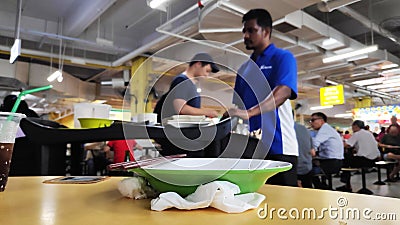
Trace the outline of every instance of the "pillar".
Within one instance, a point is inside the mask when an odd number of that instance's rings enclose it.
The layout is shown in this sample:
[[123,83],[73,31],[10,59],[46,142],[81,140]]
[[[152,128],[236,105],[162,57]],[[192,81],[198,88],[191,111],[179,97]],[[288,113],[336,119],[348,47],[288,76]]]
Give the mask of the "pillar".
[[151,70],[151,60],[149,60],[145,57],[137,57],[132,61],[131,74],[130,86],[131,104],[131,112],[133,116],[139,113],[144,113],[148,111],[146,106],[147,100],[148,84],[149,84],[148,80],[148,76]]

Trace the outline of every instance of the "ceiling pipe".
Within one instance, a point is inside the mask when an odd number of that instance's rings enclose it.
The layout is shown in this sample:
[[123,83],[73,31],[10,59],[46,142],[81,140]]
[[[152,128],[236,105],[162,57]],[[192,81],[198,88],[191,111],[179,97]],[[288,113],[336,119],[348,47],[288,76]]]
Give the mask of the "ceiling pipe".
[[84,81],[90,82],[88,81],[92,81],[104,75],[114,76],[115,75],[121,71],[122,69],[120,70],[105,70],[99,73],[94,75]]
[[348,7],[342,7],[337,10],[344,14],[358,21],[366,27],[370,29],[372,25],[373,32],[374,31],[385,37],[389,39],[398,45],[400,45],[399,39],[394,34],[387,30],[381,27],[377,24],[373,22],[364,16],[359,13]]
[[145,52],[154,45],[158,44],[163,41],[169,38],[171,36],[165,35],[161,35],[161,36],[153,40],[129,53],[120,58],[116,60],[111,63],[111,66],[116,67],[116,66],[120,66],[126,62],[140,55]]
[[77,37],[108,9],[117,1],[115,0],[93,0],[89,1],[79,1],[80,5],[79,7],[75,7],[67,13],[68,17],[65,20],[65,24],[63,32],[65,34],[73,37]]
[[332,1],[327,1],[329,2],[323,1],[322,1],[317,4],[317,8],[322,12],[331,12],[339,8],[355,3],[361,1],[359,0],[334,0]]
[[[150,48],[159,43],[171,37],[170,35],[163,33],[162,35],[152,41],[149,42],[136,49],[111,63],[112,66],[119,66],[128,61],[144,53]],[[198,8],[198,4],[195,4],[189,8],[178,15],[164,24],[159,27],[165,26],[165,24],[170,24],[186,15],[188,13],[197,8]],[[189,23],[193,21],[189,21],[184,24],[181,25],[181,27],[185,26],[188,22]]]
[[[113,51],[121,53],[124,53],[130,51],[129,49],[126,49],[118,47],[113,47],[105,45],[98,44],[97,42],[94,42],[82,39],[72,37],[68,36],[51,33],[39,31],[24,29],[26,28],[21,28],[20,31],[25,34],[41,37],[45,36],[46,37],[59,40],[59,39],[76,42],[86,45],[92,46],[97,48],[101,48],[106,51]],[[10,31],[14,31],[14,28],[9,27],[0,25],[0,30]]]
[[[84,58],[80,58],[72,56],[64,56],[64,60],[67,60],[72,61],[76,59],[80,59],[85,61],[87,65],[88,64],[99,65],[100,69],[102,67],[107,67],[107,68],[111,67],[111,62],[109,62],[103,61]],[[57,54],[53,54],[51,53],[34,50],[26,49],[22,48],[21,50],[21,54],[25,54],[30,55],[45,57],[50,59],[51,58],[57,58],[60,56]],[[5,51],[10,52],[10,47],[8,46],[0,45],[0,51]]]

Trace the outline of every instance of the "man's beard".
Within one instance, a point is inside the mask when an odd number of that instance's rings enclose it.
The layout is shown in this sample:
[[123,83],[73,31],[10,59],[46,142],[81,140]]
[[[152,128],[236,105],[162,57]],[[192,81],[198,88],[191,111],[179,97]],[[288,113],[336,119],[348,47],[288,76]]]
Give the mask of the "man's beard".
[[254,50],[254,48],[250,46],[247,45],[245,46],[247,50]]
[[247,50],[254,50],[254,47],[250,46],[251,44],[251,42],[249,41],[244,41],[244,44]]

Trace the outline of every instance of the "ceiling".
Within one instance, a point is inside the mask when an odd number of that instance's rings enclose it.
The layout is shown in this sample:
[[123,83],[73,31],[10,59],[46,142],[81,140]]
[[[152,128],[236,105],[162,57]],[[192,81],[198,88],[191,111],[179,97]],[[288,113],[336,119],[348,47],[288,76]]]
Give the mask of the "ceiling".
[[[319,88],[329,84],[342,83],[345,87],[347,102],[352,104],[352,97],[372,96],[373,104],[393,104],[399,102],[400,82],[397,86],[399,71],[383,73],[385,65],[400,64],[400,18],[396,9],[400,9],[400,0],[331,0],[327,1],[315,0],[208,0],[200,1],[205,6],[200,10],[196,0],[171,0],[163,10],[149,8],[146,0],[22,0],[19,35],[22,40],[22,56],[17,60],[58,68],[60,54],[62,57],[63,71],[86,82],[96,83],[101,89],[96,93],[100,99],[102,95],[115,99],[123,99],[109,86],[101,86],[100,82],[123,77],[123,70],[130,68],[131,60],[139,56],[153,56],[153,71],[165,72],[177,65],[177,61],[183,61],[193,50],[183,53],[181,48],[176,54],[166,54],[158,51],[177,43],[195,43],[199,40],[217,41],[206,46],[202,42],[198,45],[209,48],[218,62],[227,67],[214,77],[232,85],[234,80],[234,70],[243,58],[236,50],[249,54],[243,47],[241,31],[241,15],[249,9],[259,7],[267,8],[271,12],[274,22],[273,42],[278,46],[289,50],[295,55],[298,65],[299,100],[304,105],[318,105]],[[14,42],[18,9],[18,0],[2,0],[0,11],[0,48],[1,58],[9,58],[8,53]],[[377,43],[379,50],[363,57],[323,64],[322,58],[362,48]],[[377,78],[376,82],[381,86],[353,82]],[[327,46],[322,43],[331,37],[339,42]],[[184,65],[180,65],[173,73],[184,71]],[[226,52],[231,52],[233,56],[228,57]],[[234,60],[237,55],[240,60]]]

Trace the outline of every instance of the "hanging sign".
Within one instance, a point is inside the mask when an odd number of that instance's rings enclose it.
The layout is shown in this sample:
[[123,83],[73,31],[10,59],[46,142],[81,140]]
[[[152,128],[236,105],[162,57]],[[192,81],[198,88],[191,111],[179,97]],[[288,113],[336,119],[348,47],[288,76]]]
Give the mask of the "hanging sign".
[[322,106],[326,106],[335,105],[344,104],[344,96],[343,85],[337,85],[335,86],[329,86],[321,88],[320,89],[320,105]]

